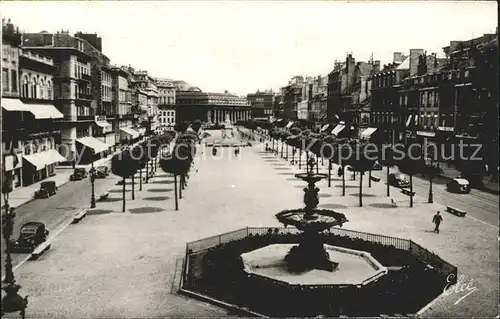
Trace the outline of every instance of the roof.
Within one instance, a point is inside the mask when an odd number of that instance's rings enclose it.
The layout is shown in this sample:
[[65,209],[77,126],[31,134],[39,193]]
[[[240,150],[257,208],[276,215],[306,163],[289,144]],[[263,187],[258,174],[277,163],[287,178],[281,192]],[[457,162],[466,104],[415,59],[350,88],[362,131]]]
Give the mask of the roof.
[[408,57],[406,57],[404,61],[395,69],[398,70],[406,70],[410,68],[410,58]]

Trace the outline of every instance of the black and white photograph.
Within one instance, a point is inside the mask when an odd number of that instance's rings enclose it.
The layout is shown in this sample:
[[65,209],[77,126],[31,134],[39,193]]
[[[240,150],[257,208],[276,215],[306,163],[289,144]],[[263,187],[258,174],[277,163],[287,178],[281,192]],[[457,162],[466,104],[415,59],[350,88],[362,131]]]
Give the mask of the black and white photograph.
[[1,182],[1,318],[59,319],[208,318],[500,318],[499,207],[498,3],[494,1],[388,1],[223,0],[95,1],[1,1]]

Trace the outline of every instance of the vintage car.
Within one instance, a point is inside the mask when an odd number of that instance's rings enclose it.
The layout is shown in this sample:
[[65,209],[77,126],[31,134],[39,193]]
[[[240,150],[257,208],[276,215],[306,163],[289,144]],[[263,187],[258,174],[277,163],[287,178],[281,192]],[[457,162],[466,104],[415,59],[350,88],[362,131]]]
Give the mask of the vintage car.
[[47,198],[53,195],[55,195],[58,189],[57,185],[56,185],[55,181],[45,181],[40,184],[40,189],[36,191],[35,190],[34,197],[35,199],[42,198]]
[[455,193],[468,193],[471,191],[471,187],[469,182],[466,178],[458,177],[460,178],[455,178],[451,181],[447,183],[447,191]]
[[95,177],[98,178],[103,178],[107,177],[110,173],[109,166],[103,166],[105,165],[97,167],[97,168],[95,172]]
[[49,233],[44,224],[40,222],[27,222],[21,227],[19,236],[17,240],[13,242],[13,252],[31,252],[39,245],[47,240]]
[[81,180],[87,177],[88,175],[88,174],[85,168],[75,168],[73,173],[74,174],[70,175],[70,181],[74,181]]
[[389,185],[400,188],[405,188],[410,187],[410,182],[408,178],[405,174],[399,173],[392,173],[389,175],[389,179],[388,181]]

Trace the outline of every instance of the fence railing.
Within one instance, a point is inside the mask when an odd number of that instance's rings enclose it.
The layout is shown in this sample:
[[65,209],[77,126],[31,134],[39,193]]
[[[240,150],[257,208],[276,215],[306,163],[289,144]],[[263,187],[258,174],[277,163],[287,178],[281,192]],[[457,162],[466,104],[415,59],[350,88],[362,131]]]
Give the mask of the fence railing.
[[[330,234],[349,237],[381,244],[387,246],[393,246],[398,249],[408,251],[420,260],[430,265],[443,274],[454,274],[454,278],[449,278],[456,281],[457,275],[457,268],[444,260],[440,257],[410,240],[406,239],[376,234],[362,232],[337,228],[331,228]],[[250,236],[263,235],[274,233],[285,234],[298,234],[302,232],[294,227],[283,228],[283,227],[276,228],[262,227],[249,227],[237,230],[188,243],[186,246],[186,253],[189,254],[198,252],[209,249],[218,245],[245,238]]]

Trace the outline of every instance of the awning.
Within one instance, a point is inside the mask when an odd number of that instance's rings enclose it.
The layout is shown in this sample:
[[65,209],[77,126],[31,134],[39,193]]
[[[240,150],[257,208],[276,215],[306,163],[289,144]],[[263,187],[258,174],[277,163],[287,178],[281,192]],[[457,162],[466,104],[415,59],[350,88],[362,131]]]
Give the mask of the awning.
[[361,133],[362,138],[363,137],[367,137],[367,138],[371,136],[377,129],[378,128],[374,128],[370,127],[366,129]]
[[108,145],[93,137],[84,137],[76,140],[76,141],[80,143],[86,147],[88,147],[92,149],[95,154],[108,150]]
[[345,125],[342,125],[340,124],[336,126],[331,132],[332,135],[338,135],[345,127]]
[[131,128],[127,127],[124,127],[120,128],[121,133],[123,133],[129,136],[133,139],[139,137],[140,133]]
[[23,158],[32,164],[38,170],[42,169],[47,165],[53,164],[53,163],[66,161],[66,159],[55,150],[53,149],[49,149],[51,150],[44,151],[37,153],[23,156]]
[[292,127],[294,123],[295,122],[291,121],[287,123],[289,124],[286,125],[286,129],[287,127],[288,129]]
[[54,105],[44,104],[25,104],[25,105],[30,112],[33,113],[36,119],[59,119],[64,117],[63,113],[60,112]]
[[111,123],[110,123],[106,121],[95,121],[95,123],[99,126],[103,128],[111,126]]
[[418,131],[415,133],[419,136],[430,137],[435,137],[436,133],[434,132]]
[[1,103],[2,108],[6,110],[7,111],[24,111],[29,112],[29,111],[25,104],[18,99],[2,98]]
[[320,131],[321,132],[327,131],[330,126],[330,124],[327,124],[323,126]]

